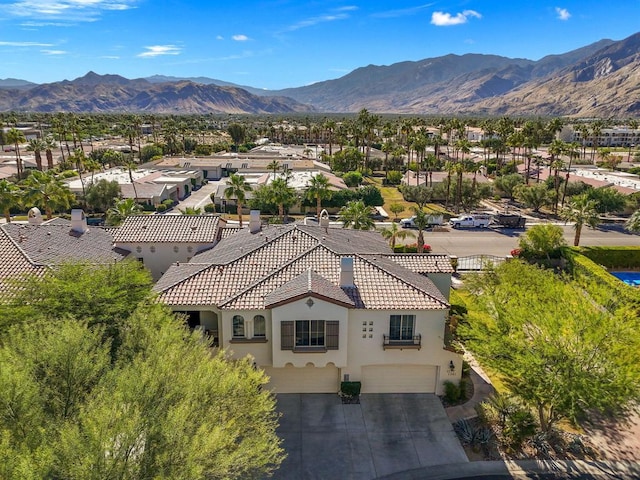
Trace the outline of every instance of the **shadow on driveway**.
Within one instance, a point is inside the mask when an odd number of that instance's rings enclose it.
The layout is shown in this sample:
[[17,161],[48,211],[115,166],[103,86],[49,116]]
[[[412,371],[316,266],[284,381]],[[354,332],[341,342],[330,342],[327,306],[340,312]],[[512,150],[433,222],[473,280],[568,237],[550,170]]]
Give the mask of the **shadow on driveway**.
[[438,398],[431,394],[364,394],[360,396],[361,404],[343,404],[336,394],[279,394],[277,398],[277,409],[282,415],[278,432],[288,456],[273,479],[336,479],[367,480],[407,470],[430,466],[464,462],[468,461]]

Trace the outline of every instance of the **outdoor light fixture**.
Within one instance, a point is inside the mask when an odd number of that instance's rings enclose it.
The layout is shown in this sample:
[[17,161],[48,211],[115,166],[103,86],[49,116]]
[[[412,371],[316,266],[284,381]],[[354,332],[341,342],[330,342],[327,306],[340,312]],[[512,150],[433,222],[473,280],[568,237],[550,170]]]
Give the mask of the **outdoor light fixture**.
[[449,363],[449,372],[453,374],[455,371],[455,365],[452,359]]

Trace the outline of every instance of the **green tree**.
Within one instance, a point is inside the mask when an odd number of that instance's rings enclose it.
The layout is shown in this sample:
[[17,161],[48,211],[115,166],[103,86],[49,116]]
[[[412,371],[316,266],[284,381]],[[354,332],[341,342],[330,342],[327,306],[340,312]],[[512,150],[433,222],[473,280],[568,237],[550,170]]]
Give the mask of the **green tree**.
[[285,220],[285,210],[287,210],[296,203],[297,199],[295,189],[287,184],[286,178],[278,178],[270,183],[268,186],[272,200],[278,207],[278,213],[283,224]]
[[356,201],[351,201],[341,208],[339,212],[340,219],[343,225],[343,228],[352,228],[358,230],[370,230],[374,228],[374,222],[372,218],[373,209],[365,204],[361,199]]
[[429,203],[433,200],[434,194],[434,188],[429,186],[423,185],[416,186],[414,185],[404,185],[401,190],[403,195],[403,198],[407,201],[415,203],[421,209],[425,207]]
[[389,240],[389,243],[392,249],[395,249],[397,239],[403,240],[409,237],[413,237],[413,232],[399,228],[398,223],[393,222],[390,226],[383,229],[380,232],[383,237],[384,238]]
[[331,194],[330,186],[328,178],[321,173],[312,177],[309,182],[305,193],[306,197],[311,200],[315,200],[316,204],[316,220],[319,222],[322,205],[322,200],[330,198]]
[[522,257],[532,259],[540,259],[544,258],[548,259],[560,257],[561,248],[566,245],[561,227],[550,223],[542,223],[530,227],[519,239],[519,246],[522,251]]
[[246,136],[246,127],[239,123],[231,123],[227,128],[227,132],[231,137],[235,147],[236,152],[239,146],[244,143]]
[[115,203],[107,212],[107,224],[113,226],[118,226],[129,216],[142,212],[142,207],[133,199],[128,198],[117,200]]
[[422,208],[418,207],[412,207],[414,214],[414,224],[418,230],[417,243],[417,253],[423,253],[424,247],[424,230],[428,227],[429,223],[429,216]]
[[181,214],[184,215],[201,215],[202,213],[202,209],[198,207],[185,207],[184,209],[180,209]]
[[394,214],[394,219],[398,219],[399,214],[403,212],[405,208],[403,204],[397,203],[393,203],[389,206],[389,210]]
[[6,139],[14,146],[16,163],[17,179],[21,180],[23,176],[23,164],[22,159],[20,153],[20,144],[27,142],[23,132],[14,128],[10,128],[6,134]]
[[120,196],[120,187],[117,181],[109,181],[105,179],[100,179],[98,182],[89,184],[86,193],[86,201],[88,206],[95,212],[107,212],[111,205],[113,205]]
[[33,151],[35,156],[36,166],[37,170],[43,170],[42,157],[42,152],[46,150],[46,143],[39,138],[35,138],[30,140],[26,150]]
[[140,151],[140,158],[141,162],[147,162],[153,160],[154,158],[161,157],[163,153],[161,146],[154,144],[149,145],[145,145]]
[[343,175],[343,179],[345,183],[348,187],[356,187],[362,184],[363,180],[363,177],[361,173],[357,171],[349,171]]
[[507,174],[509,175],[500,176],[495,179],[495,185],[497,189],[505,194],[509,199],[513,200],[514,198],[516,187],[524,183],[524,178],[519,174]]
[[640,232],[640,210],[636,210],[625,223],[625,227],[628,231],[635,232]]
[[510,390],[535,411],[542,430],[548,433],[562,418],[575,422],[593,412],[619,412],[639,397],[640,367],[635,357],[623,353],[639,351],[640,341],[637,317],[622,311],[613,313],[594,304],[592,298],[585,294],[581,286],[567,278],[558,277],[552,272],[518,261],[509,261],[502,264],[493,271],[473,279],[468,285],[473,295],[473,310],[457,328],[466,345],[482,363],[487,365],[498,374]]
[[579,246],[582,228],[585,224],[595,229],[599,221],[599,218],[597,210],[597,205],[595,201],[590,199],[585,193],[574,197],[562,211],[561,216],[565,221],[574,223],[575,234],[574,241],[574,246]]
[[54,211],[59,211],[68,210],[71,204],[75,201],[75,197],[66,184],[54,174],[50,172],[33,171],[20,185],[23,192],[23,203],[27,206],[36,206],[45,210],[47,219],[51,219]]
[[235,173],[230,176],[224,191],[224,197],[227,199],[236,199],[237,211],[239,219],[239,224],[242,229],[243,223],[242,208],[246,200],[246,194],[252,191],[252,187],[249,185],[244,176]]
[[596,211],[601,214],[620,212],[625,208],[627,200],[626,196],[619,192],[614,187],[602,187],[600,188],[591,188],[586,193],[587,197],[595,202]]
[[525,185],[518,185],[514,192],[515,197],[521,202],[535,212],[539,212],[541,208],[549,203],[549,191],[544,183],[538,183],[536,184],[527,186]]
[[20,196],[21,192],[19,188],[14,184],[5,179],[0,180],[0,210],[5,217],[7,223],[11,222],[10,210],[20,205]]
[[275,181],[277,172],[280,170],[280,164],[278,160],[273,160],[267,165],[267,169],[273,172],[273,181],[274,179]]

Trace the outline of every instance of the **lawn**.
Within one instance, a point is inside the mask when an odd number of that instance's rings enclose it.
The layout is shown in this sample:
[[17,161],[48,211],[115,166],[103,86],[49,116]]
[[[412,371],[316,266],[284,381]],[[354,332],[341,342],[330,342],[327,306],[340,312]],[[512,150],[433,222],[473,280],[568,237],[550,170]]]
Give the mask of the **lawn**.
[[[375,185],[380,191],[384,199],[384,203],[383,208],[389,215],[391,219],[395,218],[393,213],[391,213],[390,204],[397,203],[404,206],[404,211],[398,214],[398,218],[405,218],[413,215],[412,207],[415,207],[415,203],[405,201],[401,193],[396,186],[382,186],[382,178],[378,177],[366,177],[366,183],[368,184]],[[427,209],[433,212],[447,214],[447,211],[437,204],[427,204]]]

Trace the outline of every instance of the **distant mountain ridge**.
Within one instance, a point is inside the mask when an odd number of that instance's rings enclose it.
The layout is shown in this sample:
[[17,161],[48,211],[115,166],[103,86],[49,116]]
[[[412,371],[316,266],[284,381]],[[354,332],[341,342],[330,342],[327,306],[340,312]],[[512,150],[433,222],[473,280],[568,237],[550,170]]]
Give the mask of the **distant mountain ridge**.
[[356,69],[342,77],[301,87],[278,90],[264,90],[205,77],[180,78],[159,75],[132,80],[116,75],[98,75],[92,72],[78,79],[30,87],[23,91],[0,86],[0,110],[33,111],[123,111],[169,113],[233,113],[356,112],[363,108],[375,113],[432,114],[516,115],[622,117],[637,114],[640,109],[640,38],[639,33],[620,41],[603,40],[563,54],[546,56],[537,61],[481,54],[449,55],[416,61],[407,61],[385,66],[370,65]]

